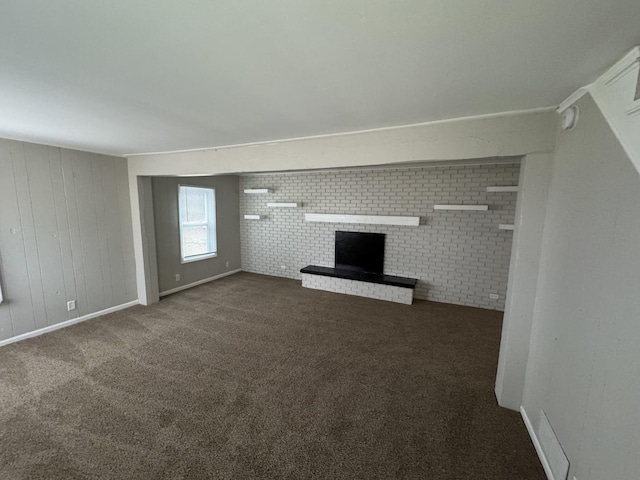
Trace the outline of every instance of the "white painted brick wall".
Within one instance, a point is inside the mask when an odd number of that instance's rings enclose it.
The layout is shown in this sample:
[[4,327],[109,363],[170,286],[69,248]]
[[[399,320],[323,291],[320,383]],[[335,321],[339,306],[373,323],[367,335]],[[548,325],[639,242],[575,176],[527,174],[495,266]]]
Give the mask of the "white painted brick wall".
[[389,285],[385,285],[332,277],[309,274],[302,274],[302,287],[324,290],[337,293],[347,294],[411,305],[413,298],[413,289],[400,287]]
[[[512,238],[512,231],[498,230],[498,225],[514,223],[516,193],[486,193],[486,186],[518,184],[519,164],[498,164],[473,166],[429,167],[402,169],[255,175],[240,176],[240,202],[242,267],[244,271],[301,279],[300,268],[309,265],[334,266],[334,231],[339,230],[386,233],[385,273],[419,279],[414,298],[501,310],[504,306]],[[415,227],[336,224],[304,222],[304,213],[364,214],[421,216],[421,226]],[[489,212],[433,211],[433,204],[489,204]],[[266,202],[287,201],[302,203],[302,208],[268,208]],[[275,190],[272,194],[243,194],[244,188],[268,188]],[[243,214],[260,214],[266,217],[261,220],[243,220]],[[489,299],[490,292],[500,294],[499,300]]]

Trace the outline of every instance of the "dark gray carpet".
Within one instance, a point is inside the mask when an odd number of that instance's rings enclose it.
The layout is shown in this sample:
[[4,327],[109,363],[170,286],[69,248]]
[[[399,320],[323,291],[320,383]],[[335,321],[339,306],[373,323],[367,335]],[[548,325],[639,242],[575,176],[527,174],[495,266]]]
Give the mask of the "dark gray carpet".
[[519,414],[496,407],[493,391],[501,324],[499,312],[420,301],[408,306],[305,289],[292,280],[242,273],[168,297],[152,307],[136,307],[0,349],[0,479],[396,479],[545,479]]

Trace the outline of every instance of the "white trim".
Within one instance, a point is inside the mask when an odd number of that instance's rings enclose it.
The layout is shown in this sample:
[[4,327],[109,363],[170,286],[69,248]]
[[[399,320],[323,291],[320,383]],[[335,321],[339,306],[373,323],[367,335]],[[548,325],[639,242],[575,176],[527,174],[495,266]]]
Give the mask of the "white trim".
[[557,109],[558,114],[563,112],[574,104],[590,91],[590,85],[581,87],[570,95],[562,102],[560,104]]
[[278,208],[296,208],[300,205],[298,203],[290,202],[276,202],[272,203],[267,203],[268,208],[269,207]]
[[13,141],[20,142],[30,143],[45,146],[59,148],[67,150],[72,150],[81,151],[87,153],[91,153],[119,158],[126,158],[126,155],[122,153],[108,153],[107,151],[97,150],[90,146],[80,145],[71,145],[62,143],[58,143],[54,140],[44,140],[36,136],[24,135],[15,135],[5,132],[1,132],[0,138]]
[[181,264],[185,264],[208,259],[217,257],[217,252],[213,252],[211,253],[203,254],[190,256],[181,259]]
[[215,175],[216,174],[202,173],[196,173],[192,174],[179,174],[175,176],[177,177],[210,177]]
[[520,412],[530,437],[537,453],[541,463],[546,475],[549,480],[556,480],[554,476],[548,461],[543,451],[543,450],[533,426],[523,405],[520,408]]
[[590,91],[591,96],[601,112],[610,128],[628,156],[638,172],[640,172],[640,143],[635,133],[631,134],[625,134],[630,130],[628,122],[632,122],[635,115],[631,114],[627,111],[624,118],[611,103],[611,98],[606,96],[602,91],[602,87],[596,85]]
[[499,224],[498,228],[501,230],[509,230],[513,231],[514,229],[514,225],[512,224]]
[[640,98],[633,103],[633,104],[631,108],[627,109],[626,113],[630,116],[634,117],[640,114]]
[[516,184],[515,186],[490,186],[486,188],[487,193],[488,192],[517,192],[519,188]]
[[593,94],[593,88],[596,83],[600,82],[604,85],[609,86],[613,84],[632,71],[636,64],[640,63],[640,47],[634,47],[621,59],[617,62],[604,74],[594,82],[579,88],[563,101],[560,104],[557,109],[557,113],[561,113],[574,104],[587,93]]
[[335,137],[401,129],[448,123],[460,121],[480,120],[485,119],[514,116],[527,114],[544,113],[556,110],[558,106],[548,106],[535,108],[509,111],[459,117],[401,125],[335,133],[297,137],[273,140],[208,147],[165,151],[123,154],[125,158],[141,156],[195,152],[253,146],[266,145],[270,146],[282,143],[331,137]]
[[617,62],[601,77],[605,85],[610,85],[616,82],[630,72],[640,61],[640,47],[634,47],[622,58]]
[[[193,185],[178,183],[178,212],[179,228],[180,248],[181,264],[193,262],[212,258],[217,256],[217,196],[215,187],[199,185]],[[187,223],[182,217],[182,204],[187,202],[186,195],[183,197],[183,191],[188,189],[201,190],[205,192],[205,211],[206,221],[202,222],[195,222]],[[207,252],[194,255],[185,256],[185,239],[184,228],[207,227]]]
[[138,300],[136,300],[119,305],[78,317],[62,322],[29,332],[4,340],[0,341],[0,347],[50,332],[78,323],[95,318],[121,310],[140,304]]
[[320,168],[296,170],[265,171],[253,172],[241,172],[233,174],[243,177],[254,176],[263,176],[286,175],[336,173],[342,173],[346,171],[392,170],[405,170],[429,168],[439,168],[457,166],[491,165],[514,164],[519,164],[521,160],[521,156],[513,156],[509,157],[492,157],[480,159],[457,160],[414,162],[409,162],[393,164],[384,164],[327,168]]
[[159,294],[160,297],[168,295],[200,285],[206,283],[228,276],[243,271],[240,269],[236,269],[234,270],[210,277],[185,285],[161,292]]
[[607,122],[612,131],[638,171],[640,171],[640,143],[638,133],[637,117],[640,113],[640,101],[634,98],[637,88],[637,78],[627,78],[628,74],[637,71],[640,64],[640,47],[636,46],[628,52],[602,75],[592,83],[579,89],[562,102],[558,108],[558,112],[561,113],[576,102],[584,95],[589,93]]
[[441,204],[437,204],[433,206],[433,210],[443,210],[466,211],[488,211],[488,205],[455,205]]
[[338,223],[357,224],[389,225],[410,226],[419,226],[420,217],[416,216],[393,216],[371,215],[353,215],[331,214],[326,214],[306,213],[304,219],[305,221],[310,222]]

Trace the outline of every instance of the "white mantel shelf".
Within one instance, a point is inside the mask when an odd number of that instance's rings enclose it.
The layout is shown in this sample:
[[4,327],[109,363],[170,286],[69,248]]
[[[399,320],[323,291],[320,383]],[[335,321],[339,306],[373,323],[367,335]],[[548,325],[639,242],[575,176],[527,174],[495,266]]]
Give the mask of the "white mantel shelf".
[[273,208],[298,208],[299,204],[294,202],[275,202],[273,203],[267,203],[267,206]]
[[462,211],[488,211],[488,205],[450,205],[438,204],[433,206],[434,210],[441,210]]
[[262,188],[258,188],[260,189],[244,189],[244,193],[247,194],[268,194],[273,193],[273,189]]
[[494,193],[503,192],[516,192],[518,191],[518,187],[517,185],[515,186],[488,186],[486,189],[487,192],[496,192]]
[[328,214],[306,213],[305,216],[305,221],[310,222],[337,223],[360,224],[387,225],[410,226],[419,226],[420,217],[412,216],[392,216],[370,215],[354,215]]

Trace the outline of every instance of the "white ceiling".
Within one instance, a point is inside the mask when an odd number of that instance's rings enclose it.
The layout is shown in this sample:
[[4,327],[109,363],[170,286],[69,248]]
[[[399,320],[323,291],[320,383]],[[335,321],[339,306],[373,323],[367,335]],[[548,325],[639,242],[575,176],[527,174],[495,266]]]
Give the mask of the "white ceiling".
[[314,0],[108,0],[0,0],[0,136],[115,154],[165,151],[236,144],[340,132],[555,105],[579,87],[589,82],[640,41],[640,1],[636,0]]

